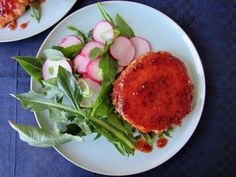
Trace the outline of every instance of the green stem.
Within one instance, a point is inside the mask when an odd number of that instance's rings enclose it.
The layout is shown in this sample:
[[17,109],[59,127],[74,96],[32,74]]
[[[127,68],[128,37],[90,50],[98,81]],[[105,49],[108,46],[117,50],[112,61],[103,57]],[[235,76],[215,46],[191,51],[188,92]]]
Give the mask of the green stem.
[[134,144],[130,141],[128,137],[127,137],[119,130],[118,130],[110,125],[104,121],[100,120],[102,119],[93,118],[95,117],[91,118],[90,119],[90,120],[99,125],[108,130],[112,133],[118,138],[124,142],[129,148],[134,149]]

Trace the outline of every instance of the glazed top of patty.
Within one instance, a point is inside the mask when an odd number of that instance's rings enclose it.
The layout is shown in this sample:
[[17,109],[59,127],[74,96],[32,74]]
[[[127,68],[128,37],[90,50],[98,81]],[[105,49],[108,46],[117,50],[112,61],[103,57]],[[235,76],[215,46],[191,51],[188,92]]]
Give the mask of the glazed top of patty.
[[116,109],[121,115],[126,120],[142,132],[151,132],[149,131],[161,132],[175,125],[181,124],[183,118],[191,111],[192,89],[193,87],[184,64],[177,58],[166,52],[160,52],[156,53],[149,53],[135,60],[125,69],[114,83],[114,87],[112,95],[114,104]]

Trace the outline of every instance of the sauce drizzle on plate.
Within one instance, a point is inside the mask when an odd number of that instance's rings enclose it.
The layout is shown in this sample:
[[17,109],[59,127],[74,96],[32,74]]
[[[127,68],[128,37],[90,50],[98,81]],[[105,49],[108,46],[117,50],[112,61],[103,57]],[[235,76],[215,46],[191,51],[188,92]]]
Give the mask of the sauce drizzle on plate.
[[141,139],[138,139],[135,146],[136,148],[137,149],[143,152],[148,153],[152,151],[152,146],[147,143],[144,139],[140,138]]
[[156,146],[159,148],[162,148],[166,146],[168,142],[168,139],[164,137],[159,138],[156,142]]
[[17,20],[13,20],[15,21],[10,22],[8,27],[10,31],[13,31],[17,28],[18,24]]
[[26,29],[28,27],[29,21],[25,23],[22,23],[20,26],[21,29]]

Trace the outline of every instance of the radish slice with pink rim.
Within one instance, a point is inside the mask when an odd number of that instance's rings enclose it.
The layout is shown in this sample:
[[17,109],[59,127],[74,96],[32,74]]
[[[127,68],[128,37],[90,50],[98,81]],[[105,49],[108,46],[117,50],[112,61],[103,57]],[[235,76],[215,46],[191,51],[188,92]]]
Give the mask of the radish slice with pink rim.
[[[81,101],[80,106],[85,107],[92,107],[94,103],[95,102],[101,87],[98,83],[88,78],[80,78],[78,81],[78,83],[82,91],[83,97]],[[84,92],[86,94],[83,94],[83,90]]]
[[89,57],[88,56],[81,53],[80,54],[76,56],[74,60],[74,64],[75,68],[78,73],[82,74],[86,73],[86,68],[88,64],[90,61]]
[[58,45],[65,48],[71,46],[79,44],[81,44],[81,40],[76,36],[74,35],[70,35],[68,36],[67,36],[60,41]]
[[100,82],[103,80],[102,74],[102,70],[99,67],[99,63],[101,59],[99,58],[100,59],[96,59],[89,62],[89,64],[88,64],[86,69],[87,73],[91,79],[95,81]]
[[104,44],[108,41],[114,38],[114,32],[112,24],[111,24],[108,22],[104,20],[103,20],[99,22],[95,25],[93,32],[93,36],[94,40],[100,42]]
[[63,60],[56,60],[58,61],[50,60],[46,60],[43,65],[42,70],[42,76],[44,80],[46,80],[56,77],[58,73],[58,69],[60,65],[62,67],[64,68],[70,72],[72,73],[72,69],[69,63],[66,59],[61,59]]
[[89,56],[90,53],[92,49],[96,48],[97,47],[103,49],[104,47],[104,45],[98,42],[94,41],[89,41],[91,42],[88,42],[82,50],[81,53],[85,55]]
[[121,66],[126,66],[133,60],[135,53],[135,49],[133,45],[129,39],[123,36],[120,36],[115,39],[113,44],[110,47],[110,53],[112,57],[118,60],[118,65]]
[[134,58],[140,57],[140,56],[145,54],[146,53],[151,51],[151,47],[149,42],[146,40],[140,37],[134,37],[130,38],[131,43],[134,45],[135,50],[135,54]]

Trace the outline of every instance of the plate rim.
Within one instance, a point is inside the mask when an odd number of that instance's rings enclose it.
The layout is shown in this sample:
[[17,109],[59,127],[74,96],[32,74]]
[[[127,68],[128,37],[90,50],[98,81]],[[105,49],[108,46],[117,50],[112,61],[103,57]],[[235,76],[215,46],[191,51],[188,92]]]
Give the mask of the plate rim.
[[[162,12],[148,5],[136,2],[128,1],[114,0],[116,1],[103,1],[102,3],[106,4],[121,3],[127,3],[135,5],[139,5],[143,6],[151,11],[158,13],[168,19],[180,32],[186,36],[186,39],[188,43],[189,48],[193,48],[192,49],[195,54],[193,55],[200,64],[200,69],[202,73],[202,79],[203,85],[201,86],[202,88],[202,99],[201,104],[199,107],[199,115],[198,119],[189,133],[185,141],[177,150],[173,151],[172,152],[167,158],[163,159],[161,163],[153,165],[148,168],[144,170],[137,170],[136,172],[132,173],[121,173],[113,174],[109,172],[99,172],[95,170],[85,167],[82,166],[73,161],[64,155],[57,147],[53,146],[53,147],[60,155],[73,164],[81,168],[91,172],[96,173],[103,175],[120,176],[133,175],[145,172],[155,168],[159,166],[167,161],[177,154],[187,143],[192,136],[196,129],[202,116],[203,111],[205,103],[206,91],[206,83],[204,70],[201,59],[199,55],[197,50],[192,41],[185,31],[172,19],[168,16]],[[93,3],[77,10],[65,18],[52,29],[52,30],[47,36],[41,45],[37,53],[36,57],[38,57],[40,52],[47,41],[48,39],[58,27],[68,19],[70,18],[79,11],[84,10],[90,7],[95,5],[97,3]],[[33,112],[34,115],[37,123],[41,129],[41,127],[36,112]],[[34,81],[32,77],[31,76],[30,86],[31,91],[33,88]]]
[[[14,39],[10,39],[2,40],[0,38],[0,43],[5,43],[14,42],[30,38],[41,33],[45,31],[51,27],[56,24],[62,19],[62,21],[64,21],[63,16],[64,18],[69,11],[70,11],[77,1],[78,0],[73,0],[75,1],[71,3],[71,6],[67,9],[63,15],[50,25],[48,27],[44,28],[43,29],[30,34],[23,37],[18,37]],[[57,25],[51,30],[53,31],[56,26],[57,28]],[[60,21],[59,25],[61,23]],[[49,35],[51,33],[50,31]],[[40,23],[39,24],[40,26]]]

